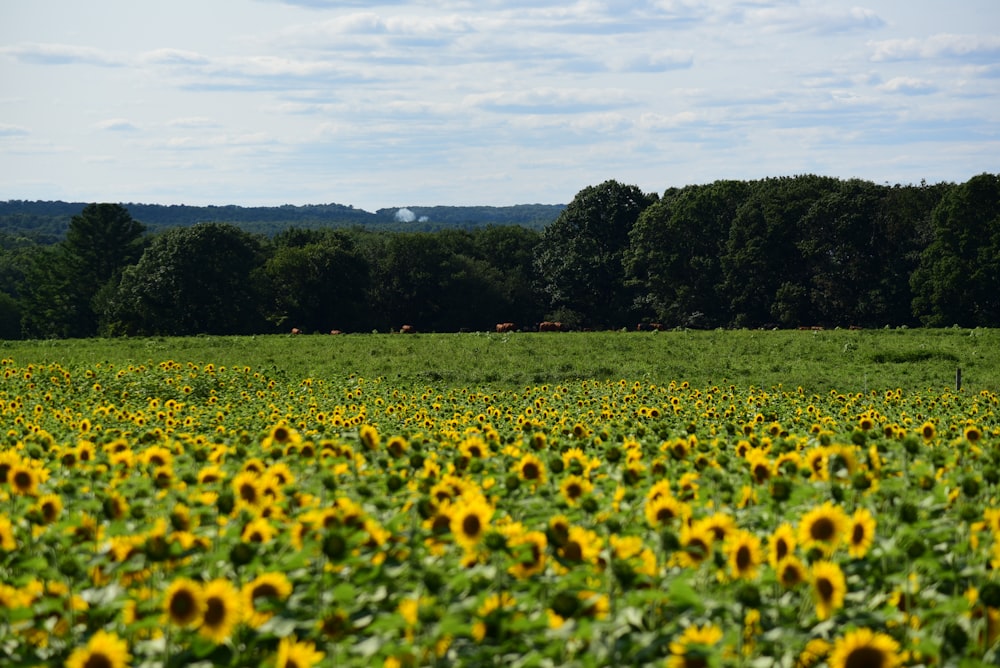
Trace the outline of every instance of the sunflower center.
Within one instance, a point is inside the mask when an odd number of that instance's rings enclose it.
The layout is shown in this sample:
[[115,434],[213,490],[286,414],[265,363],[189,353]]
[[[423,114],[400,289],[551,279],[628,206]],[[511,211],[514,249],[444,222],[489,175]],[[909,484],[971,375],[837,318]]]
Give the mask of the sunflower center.
[[658,510],[656,514],[656,518],[659,523],[664,523],[668,522],[674,518],[675,514],[673,510],[669,507],[663,507]]
[[83,668],[113,668],[114,664],[110,657],[98,651],[99,652],[93,652],[87,659],[83,665]]
[[687,546],[686,549],[687,554],[699,561],[705,558],[708,554],[708,545],[700,539],[696,538],[690,541]]
[[289,439],[290,435],[287,429],[283,427],[279,427],[274,430],[273,439],[279,443],[283,443]]
[[786,586],[793,586],[797,584],[802,580],[799,572],[794,566],[788,566],[782,571],[781,576],[782,583]]
[[470,537],[478,536],[482,528],[482,524],[478,516],[470,514],[463,518],[462,527],[463,534]]
[[810,535],[813,539],[821,541],[829,541],[835,536],[835,525],[829,518],[821,517],[814,522],[810,529]]
[[526,462],[522,468],[522,473],[525,479],[529,480],[533,480],[538,479],[539,475],[539,469],[537,465],[533,462]]
[[779,540],[776,545],[775,553],[778,561],[782,559],[787,555],[789,550],[788,545],[784,540]]
[[206,601],[207,605],[203,620],[204,624],[209,627],[218,627],[226,620],[226,608],[224,602],[220,599],[216,597],[211,597]]
[[252,597],[254,601],[264,598],[276,598],[280,595],[277,589],[273,584],[268,583],[264,583],[257,586],[253,589]]
[[570,499],[574,499],[578,498],[582,495],[583,491],[581,486],[577,483],[573,483],[568,485],[566,489],[566,494]]
[[256,500],[257,496],[257,491],[254,485],[248,483],[241,485],[239,490],[240,498],[245,501],[252,502]]
[[856,545],[862,543],[865,538],[865,531],[864,526],[860,524],[856,524],[853,528],[852,537],[852,543]]
[[748,569],[752,564],[752,557],[750,549],[746,546],[741,546],[737,549],[735,562],[738,570],[742,571]]
[[834,592],[834,587],[830,580],[823,578],[819,578],[816,583],[816,588],[822,600],[827,601],[831,600]]
[[15,472],[12,483],[15,488],[20,489],[30,489],[33,481],[31,474],[29,472],[20,470]]
[[169,607],[169,614],[172,619],[183,622],[189,619],[196,609],[196,605],[195,600],[191,592],[185,591],[178,591],[171,599]]
[[885,662],[885,655],[882,651],[875,647],[858,647],[849,653],[844,664],[844,668],[881,668]]
[[583,553],[582,546],[576,541],[569,541],[563,548],[563,554],[566,559],[573,561],[583,561]]

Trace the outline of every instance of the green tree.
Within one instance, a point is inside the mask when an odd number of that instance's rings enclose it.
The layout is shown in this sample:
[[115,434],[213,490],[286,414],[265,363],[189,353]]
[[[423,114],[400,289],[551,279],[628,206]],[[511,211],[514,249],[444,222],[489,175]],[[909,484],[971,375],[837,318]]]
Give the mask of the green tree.
[[639,188],[611,180],[583,189],[552,224],[545,229],[535,254],[534,262],[539,288],[546,298],[549,315],[562,314],[577,320],[575,324],[591,327],[621,326],[627,322],[632,311],[632,292],[625,283],[624,255],[629,245],[629,233],[642,212],[657,200],[657,195],[643,193]]
[[106,334],[151,334],[174,335],[251,333],[265,328],[260,312],[260,291],[256,280],[257,270],[264,260],[259,239],[229,224],[201,223],[191,227],[171,229],[154,239],[137,264],[126,268],[117,286],[107,295],[102,316]]
[[304,331],[327,331],[334,329],[356,331],[366,326],[367,294],[370,284],[370,273],[367,261],[356,248],[352,237],[345,232],[319,231],[307,233],[292,231],[274,238],[274,249],[263,268],[269,298],[268,319],[282,328],[296,327]]
[[923,324],[930,326],[1000,326],[1000,293],[997,288],[1000,283],[1000,175],[984,173],[950,189],[935,208],[932,215],[934,238],[922,253],[920,265],[912,279],[914,294],[913,311]]
[[537,231],[517,225],[497,225],[484,228],[474,233],[472,251],[477,261],[484,264],[484,274],[490,276],[492,285],[491,291],[495,291],[498,298],[495,312],[483,314],[485,327],[501,322],[512,322],[521,326],[526,326],[540,319],[545,307],[534,288],[532,277],[534,254],[542,235]]
[[625,257],[627,275],[637,290],[636,303],[650,320],[673,326],[721,326],[729,322],[728,305],[722,300],[720,287],[721,266],[720,261],[735,213],[747,197],[751,186],[743,181],[720,181],[710,184],[668,190],[661,199],[644,210],[631,230],[630,245]]
[[80,214],[72,217],[65,239],[48,252],[37,254],[26,271],[23,298],[26,331],[34,336],[75,337],[91,336],[97,333],[98,323],[96,297],[111,284],[117,282],[123,268],[134,263],[142,252],[144,226],[133,219],[125,207],[117,204],[87,204]]
[[790,325],[811,324],[812,313],[808,296],[809,274],[800,249],[800,221],[819,198],[838,189],[839,180],[806,174],[802,176],[762,180],[753,183],[748,197],[738,209],[732,222],[721,264],[723,275],[722,287],[734,326],[756,327],[774,324]]

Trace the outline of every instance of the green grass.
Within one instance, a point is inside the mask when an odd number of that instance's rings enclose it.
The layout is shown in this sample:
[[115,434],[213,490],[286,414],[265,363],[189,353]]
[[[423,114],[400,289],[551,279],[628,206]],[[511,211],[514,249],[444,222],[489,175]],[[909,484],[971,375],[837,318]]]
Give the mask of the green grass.
[[1000,390],[1000,330],[938,329],[934,330],[706,331],[554,333],[486,333],[391,335],[385,334],[240,336],[23,341],[0,341],[0,356],[22,363],[57,363],[70,367],[110,363],[117,366],[159,363],[166,360],[250,367],[276,377],[305,378],[381,377],[399,386],[474,387],[509,388],[582,379],[626,379],[662,384],[686,381],[701,388],[714,385],[803,387],[807,392],[860,392],[900,388],[905,390],[944,389],[955,385],[956,370],[961,367],[964,391]]

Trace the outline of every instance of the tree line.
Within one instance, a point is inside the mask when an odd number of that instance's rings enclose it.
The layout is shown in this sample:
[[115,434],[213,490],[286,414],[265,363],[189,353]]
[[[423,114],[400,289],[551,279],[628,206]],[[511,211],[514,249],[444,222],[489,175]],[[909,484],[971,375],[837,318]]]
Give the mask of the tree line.
[[328,229],[289,228],[270,238],[227,223],[202,223],[150,233],[123,205],[90,204],[72,218],[64,240],[42,245],[8,233],[0,241],[0,338],[223,334],[393,330],[409,325],[419,331],[487,330],[504,321],[528,328],[541,321],[558,320],[570,328],[633,328],[640,323],[671,327],[1000,326],[1000,175],[980,174],[961,184],[891,186],[810,175],[743,181],[732,180],[668,189],[661,195],[611,180],[582,190],[543,231],[517,225],[418,232],[371,231],[361,227]]

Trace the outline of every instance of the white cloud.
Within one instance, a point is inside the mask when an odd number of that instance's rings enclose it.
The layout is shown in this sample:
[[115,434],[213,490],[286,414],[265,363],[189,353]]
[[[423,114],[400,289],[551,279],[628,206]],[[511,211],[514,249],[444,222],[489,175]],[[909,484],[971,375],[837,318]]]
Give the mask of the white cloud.
[[992,35],[987,36],[977,35],[937,34],[924,39],[910,38],[882,40],[870,42],[871,60],[878,62],[883,61],[915,60],[939,58],[952,58],[976,60],[987,59],[994,62],[1000,58],[1000,36]]
[[76,64],[114,67],[127,65],[127,59],[122,56],[112,54],[99,48],[66,44],[40,43],[30,43],[6,47],[0,47],[0,54],[8,55],[23,63],[45,65],[71,65]]
[[3,123],[0,123],[0,137],[4,137],[25,136],[30,134],[28,130],[21,126]]
[[115,132],[133,132],[139,130],[138,126],[127,119],[121,118],[114,118],[101,121],[96,124],[96,127],[103,130]]
[[933,82],[927,80],[913,77],[894,77],[879,86],[879,89],[889,92],[906,94],[911,95],[931,93],[938,89]]

